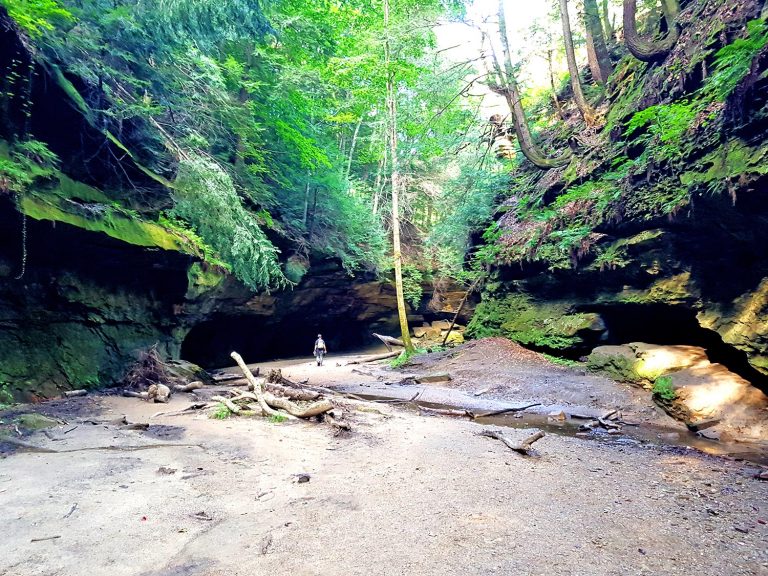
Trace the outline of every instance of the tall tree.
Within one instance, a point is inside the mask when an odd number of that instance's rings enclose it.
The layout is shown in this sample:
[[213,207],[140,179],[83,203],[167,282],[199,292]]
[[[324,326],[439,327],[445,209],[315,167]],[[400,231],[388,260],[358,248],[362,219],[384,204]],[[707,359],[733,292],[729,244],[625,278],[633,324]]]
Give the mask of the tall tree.
[[391,209],[394,267],[397,306],[401,332],[401,338],[405,346],[406,353],[412,353],[414,349],[410,336],[404,297],[402,269],[402,258],[400,232],[400,213],[399,209],[400,189],[400,178],[398,157],[397,106],[395,80],[395,75],[391,60],[390,29],[390,0],[384,0],[384,16],[385,40],[384,44],[385,66],[387,75],[386,86],[388,137],[391,172]]
[[582,88],[580,79],[579,70],[576,60],[573,40],[568,9],[568,5],[567,0],[559,0],[560,12],[567,60],[571,83],[574,94],[574,98],[578,108],[587,125],[592,125],[595,121],[596,114],[593,108],[587,101]]
[[613,20],[611,18],[609,10],[609,0],[602,0],[601,10],[602,8],[602,20],[604,27],[604,38],[607,45],[611,47],[616,44],[616,38]]
[[662,59],[669,53],[676,43],[680,33],[676,21],[679,11],[679,5],[677,0],[661,0],[663,14],[667,29],[665,35],[657,40],[646,40],[641,37],[638,31],[636,18],[637,6],[637,0],[624,0],[624,10],[623,17],[625,44],[630,53],[640,60],[650,62]]
[[597,0],[584,0],[584,11],[583,15],[584,19],[587,50],[589,64],[593,77],[598,84],[605,84],[613,69],[608,50],[598,9]]
[[543,169],[548,169],[566,165],[570,160],[571,155],[569,150],[554,158],[548,158],[540,148],[535,143],[529,129],[513,64],[507,34],[507,25],[504,7],[504,0],[499,0],[498,9],[498,23],[503,52],[503,63],[499,58],[493,44],[483,31],[483,45],[488,45],[491,52],[491,66],[486,63],[488,82],[488,87],[496,93],[504,97],[509,108],[515,133],[521,150],[525,157],[536,166]]

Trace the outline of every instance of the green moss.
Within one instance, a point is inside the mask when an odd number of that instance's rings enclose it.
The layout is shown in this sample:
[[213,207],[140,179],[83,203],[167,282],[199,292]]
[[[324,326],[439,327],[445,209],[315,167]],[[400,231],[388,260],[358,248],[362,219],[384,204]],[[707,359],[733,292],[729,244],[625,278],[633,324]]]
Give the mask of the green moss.
[[188,285],[187,298],[194,298],[219,286],[227,275],[215,266],[210,266],[195,262],[190,267],[187,272]]
[[195,254],[185,239],[158,224],[127,215],[110,206],[98,205],[82,205],[83,213],[79,214],[63,209],[59,203],[37,194],[25,194],[21,200],[21,208],[26,215],[37,220],[47,220],[66,223],[90,231],[101,232],[129,244],[148,247],[158,247],[163,249]]
[[52,418],[36,413],[29,413],[18,416],[15,420],[16,424],[23,429],[32,431],[48,429],[59,425],[58,421]]
[[302,259],[293,256],[288,259],[285,265],[285,277],[291,282],[297,285],[308,271],[308,264]]
[[466,335],[472,338],[479,338],[495,336],[502,336],[531,347],[557,351],[569,350],[583,342],[579,332],[598,329],[596,314],[568,313],[568,303],[560,302],[539,303],[522,294],[511,294],[502,299],[486,298],[478,306],[467,328]]
[[84,202],[103,203],[107,204],[112,202],[113,200],[103,192],[95,188],[74,180],[59,171],[56,175],[58,179],[58,186],[51,190],[55,194],[64,198],[83,201]]
[[702,158],[698,163],[699,169],[685,172],[680,175],[680,182],[686,186],[690,186],[698,184],[723,184],[732,179],[745,178],[749,180],[768,173],[768,145],[761,146],[756,148],[750,147],[743,141],[734,139]]
[[607,354],[598,352],[594,352],[588,356],[587,368],[593,371],[598,371],[604,373],[613,379],[622,382],[639,382],[643,379],[639,374],[637,370],[637,359],[628,355],[620,354]]

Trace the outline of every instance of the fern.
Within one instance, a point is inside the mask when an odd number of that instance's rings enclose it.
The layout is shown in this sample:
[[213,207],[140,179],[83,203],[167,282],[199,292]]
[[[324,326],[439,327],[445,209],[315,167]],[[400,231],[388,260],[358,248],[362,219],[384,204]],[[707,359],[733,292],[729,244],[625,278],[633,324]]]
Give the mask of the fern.
[[284,286],[288,283],[280,267],[277,256],[279,251],[269,240],[259,226],[257,218],[244,207],[229,176],[217,163],[210,159],[199,157],[181,161],[176,181],[175,206],[169,215],[181,218],[190,223],[206,244],[210,244],[230,267],[235,276],[251,289],[258,290]]
[[761,20],[754,20],[747,23],[748,37],[735,40],[730,44],[723,47],[715,54],[714,73],[708,78],[705,89],[710,91],[715,98],[722,101],[726,99],[749,73],[754,59],[768,43],[768,23]]

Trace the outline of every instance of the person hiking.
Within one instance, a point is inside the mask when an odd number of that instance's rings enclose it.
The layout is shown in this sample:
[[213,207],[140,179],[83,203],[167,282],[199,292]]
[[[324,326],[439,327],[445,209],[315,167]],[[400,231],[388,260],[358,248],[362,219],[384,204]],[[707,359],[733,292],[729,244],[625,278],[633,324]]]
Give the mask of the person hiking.
[[317,340],[315,341],[314,348],[314,354],[316,358],[318,366],[322,366],[323,358],[327,351],[326,345],[323,339],[321,334],[318,334]]

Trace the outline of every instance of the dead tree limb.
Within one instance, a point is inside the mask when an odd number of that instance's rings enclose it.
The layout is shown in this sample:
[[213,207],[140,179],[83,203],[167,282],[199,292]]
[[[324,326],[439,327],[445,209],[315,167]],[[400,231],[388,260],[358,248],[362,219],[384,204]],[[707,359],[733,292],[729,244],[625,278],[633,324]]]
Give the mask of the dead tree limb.
[[265,414],[271,416],[286,416],[285,414],[273,409],[273,408],[268,405],[264,398],[263,382],[258,382],[244,362],[242,358],[237,352],[233,351],[231,356],[236,362],[251,385],[252,385],[260,406]]
[[84,389],[77,389],[79,390],[66,391],[63,395],[68,398],[75,397],[86,396],[88,392]]
[[301,388],[294,388],[274,383],[265,383],[265,391],[266,391],[295,400],[302,401],[313,401],[317,400],[321,397],[321,393],[317,391]]
[[472,283],[465,293],[458,307],[456,312],[453,317],[450,325],[442,343],[442,346],[445,346],[450,335],[461,312],[469,296],[474,290],[482,277],[483,276],[478,276]]
[[241,408],[235,404],[231,399],[225,398],[221,396],[212,396],[211,400],[219,402],[225,406],[231,413],[238,414],[241,410]]
[[332,410],[334,406],[329,400],[320,400],[306,406],[302,407],[292,402],[288,398],[277,397],[267,391],[263,395],[266,403],[277,408],[281,408],[293,416],[300,418],[309,418]]
[[467,410],[443,409],[431,408],[420,406],[418,406],[420,413],[428,415],[439,415],[455,417],[466,417],[473,418],[474,414]]
[[382,341],[389,351],[392,352],[392,345],[403,347],[406,347],[402,340],[393,337],[382,335],[374,333],[372,335]]
[[200,389],[204,387],[203,383],[199,381],[195,381],[185,385],[175,385],[172,389],[176,392],[191,392],[195,390]]
[[482,414],[478,414],[474,416],[475,419],[480,418],[499,416],[504,414],[523,411],[529,408],[541,405],[541,403],[535,403],[520,407],[516,407],[503,409]]
[[385,353],[369,356],[355,360],[349,361],[344,365],[351,365],[368,363],[395,357],[400,355],[401,351],[393,351],[391,352]]
[[532,444],[547,435],[542,431],[538,431],[525,439],[520,443],[516,443],[498,431],[488,430],[483,430],[479,435],[500,440],[509,448],[514,451],[526,456],[531,456]]

